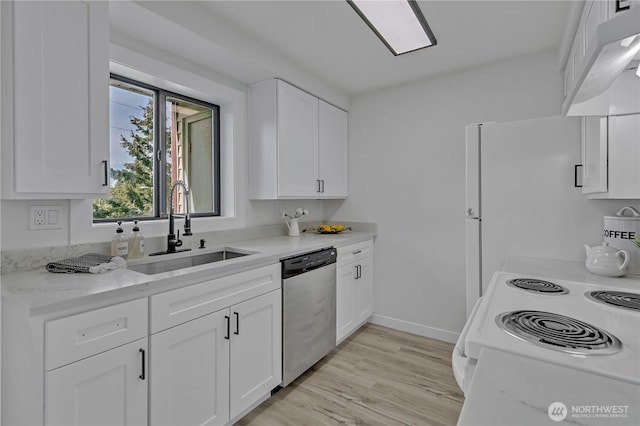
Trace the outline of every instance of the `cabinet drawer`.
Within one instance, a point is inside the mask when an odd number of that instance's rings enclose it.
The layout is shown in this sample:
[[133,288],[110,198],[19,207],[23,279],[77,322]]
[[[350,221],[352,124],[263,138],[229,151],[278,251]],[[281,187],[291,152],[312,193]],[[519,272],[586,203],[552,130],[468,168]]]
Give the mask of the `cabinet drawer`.
[[147,336],[147,328],[148,301],[145,297],[129,302],[46,322],[46,367],[47,371],[139,339]]
[[337,248],[338,252],[338,256],[337,259],[338,265],[343,265],[352,262],[356,261],[364,257],[371,256],[373,252],[373,240],[369,240],[363,242],[354,244],[347,246]]
[[229,276],[162,293],[151,297],[151,333],[155,333],[222,309],[250,298],[258,296],[281,287],[281,278],[280,263]]

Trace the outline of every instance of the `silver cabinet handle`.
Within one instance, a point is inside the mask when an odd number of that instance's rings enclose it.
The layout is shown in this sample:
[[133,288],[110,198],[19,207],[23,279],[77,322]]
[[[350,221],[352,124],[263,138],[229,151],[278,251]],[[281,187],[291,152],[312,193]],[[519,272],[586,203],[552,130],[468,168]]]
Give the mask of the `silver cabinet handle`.
[[317,192],[320,193],[321,193],[321,180],[317,179],[316,182],[317,180]]
[[325,191],[325,185],[324,180],[321,180],[321,193],[324,193]]
[[352,254],[357,255],[355,254],[359,254],[363,251],[361,250],[355,250],[357,251],[353,251]]

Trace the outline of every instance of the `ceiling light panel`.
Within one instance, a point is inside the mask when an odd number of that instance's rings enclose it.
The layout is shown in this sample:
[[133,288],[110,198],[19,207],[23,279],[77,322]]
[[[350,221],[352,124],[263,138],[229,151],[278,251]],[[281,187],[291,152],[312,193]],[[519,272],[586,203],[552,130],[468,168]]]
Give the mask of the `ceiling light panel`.
[[437,42],[424,17],[417,3],[413,0],[374,1],[370,0],[346,0],[352,7],[391,51],[394,55],[398,55],[435,45]]

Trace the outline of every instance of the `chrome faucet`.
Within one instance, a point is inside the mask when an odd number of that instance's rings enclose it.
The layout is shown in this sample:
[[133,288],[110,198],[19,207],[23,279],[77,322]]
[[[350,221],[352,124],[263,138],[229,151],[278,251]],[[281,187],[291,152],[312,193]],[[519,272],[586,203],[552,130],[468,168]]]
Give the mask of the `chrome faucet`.
[[[177,237],[174,231],[174,217],[184,217],[185,219],[183,236],[191,236],[190,208],[189,197],[189,190],[186,184],[183,181],[179,180],[172,184],[170,192],[170,198],[169,202],[170,206],[168,217],[169,221],[169,232],[167,236],[167,253],[173,253],[177,252],[176,248],[182,246],[182,240],[180,240],[180,230],[177,231]],[[174,213],[173,206],[173,197],[174,191],[177,186],[181,186],[183,188],[186,201],[186,205],[187,209],[186,214],[183,215]],[[187,251],[191,249],[182,249],[181,251]]]

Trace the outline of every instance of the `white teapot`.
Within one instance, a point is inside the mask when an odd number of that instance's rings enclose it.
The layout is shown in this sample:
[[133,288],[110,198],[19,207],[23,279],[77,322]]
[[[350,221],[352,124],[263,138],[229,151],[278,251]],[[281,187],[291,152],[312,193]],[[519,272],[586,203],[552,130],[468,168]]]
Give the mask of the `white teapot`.
[[629,254],[626,250],[618,250],[617,248],[609,246],[609,243],[605,242],[601,246],[591,247],[585,244],[586,256],[586,268],[591,272],[598,275],[612,277],[617,277],[625,275],[627,271],[627,267],[630,259]]

